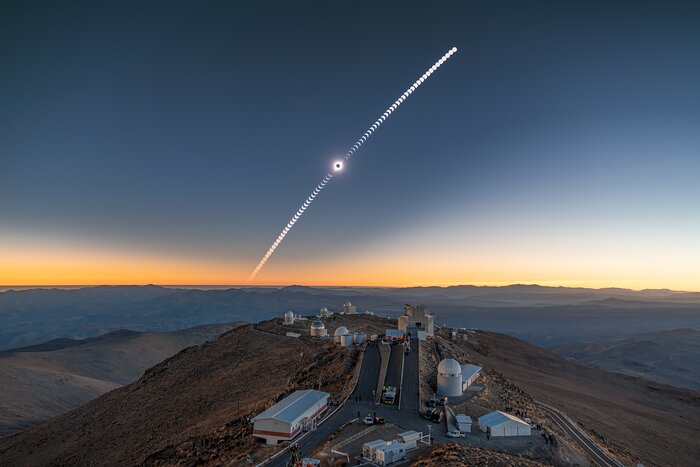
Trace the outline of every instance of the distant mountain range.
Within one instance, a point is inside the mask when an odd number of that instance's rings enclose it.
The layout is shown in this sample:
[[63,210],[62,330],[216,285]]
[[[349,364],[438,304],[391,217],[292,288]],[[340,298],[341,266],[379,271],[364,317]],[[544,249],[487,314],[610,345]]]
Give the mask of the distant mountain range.
[[517,285],[498,287],[457,286],[449,287],[373,288],[332,287],[324,288],[296,286],[277,288],[239,288],[212,290],[170,288],[151,286],[103,286],[74,289],[35,289],[0,292],[0,350],[39,343],[58,338],[83,339],[126,328],[138,331],[171,331],[204,324],[244,321],[254,322],[280,315],[289,309],[302,314],[315,314],[323,305],[333,310],[348,299],[357,305],[359,311],[370,309],[378,314],[396,316],[406,302],[427,304],[439,324],[486,329],[503,332],[546,346],[558,345],[626,334],[683,328],[700,329],[700,293],[662,290],[592,289]]
[[237,324],[215,324],[195,327],[168,333],[145,333],[128,330],[115,331],[102,336],[83,340],[57,339],[41,344],[0,352],[0,436],[26,428],[63,413],[118,387],[132,382],[140,377],[146,369],[176,354],[182,349],[209,341],[234,328]]
[[675,330],[637,334],[608,339],[559,346],[552,349],[561,355],[573,358],[580,362],[611,371],[639,377],[672,385],[700,390],[700,330],[690,329],[679,329]]

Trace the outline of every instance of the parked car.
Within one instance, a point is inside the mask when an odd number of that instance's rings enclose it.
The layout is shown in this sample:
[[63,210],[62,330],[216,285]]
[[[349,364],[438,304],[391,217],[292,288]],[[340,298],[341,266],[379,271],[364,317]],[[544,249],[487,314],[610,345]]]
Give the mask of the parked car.
[[435,409],[428,409],[427,411],[426,409],[425,416],[424,414],[425,419],[430,420],[432,419],[433,413],[437,410]]
[[460,431],[456,430],[451,430],[447,432],[447,437],[452,438],[464,438],[465,436],[465,434]]
[[432,413],[431,417],[431,421],[437,423],[438,423],[442,422],[444,414],[444,412],[440,410],[437,410]]
[[385,424],[385,420],[384,418],[375,416],[373,420],[373,423],[378,425]]
[[363,423],[366,425],[374,425],[374,421],[373,417],[369,416],[365,417],[364,416]]

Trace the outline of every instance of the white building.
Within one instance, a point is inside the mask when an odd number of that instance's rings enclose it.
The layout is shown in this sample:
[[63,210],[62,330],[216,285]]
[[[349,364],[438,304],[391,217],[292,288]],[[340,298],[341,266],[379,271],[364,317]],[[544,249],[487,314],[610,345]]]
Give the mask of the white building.
[[387,465],[406,459],[406,447],[401,443],[392,443],[385,446],[377,448],[375,452],[375,462],[381,465]]
[[455,417],[458,427],[459,431],[466,433],[471,433],[472,429],[472,420],[470,416],[463,414],[457,414]]
[[381,439],[376,439],[378,440],[371,441],[363,444],[362,450],[362,454],[363,458],[370,461],[374,461],[376,454],[376,450],[386,446],[387,442]]
[[349,330],[345,326],[341,326],[337,328],[336,329],[334,333],[334,341],[339,344],[341,340],[341,336],[349,334]]
[[470,364],[465,365],[461,365],[462,381],[462,390],[465,391],[478,377],[482,369],[482,368],[476,365]]
[[353,333],[354,341],[355,344],[364,344],[366,341],[367,337],[366,333],[360,332],[355,332],[357,333]]
[[412,430],[410,431],[404,432],[397,435],[397,441],[402,444],[404,444],[406,451],[417,448],[417,443],[422,437],[422,433]]
[[412,338],[417,338],[420,340],[426,340],[426,337],[434,337],[434,316],[427,313],[425,304],[414,307],[410,305],[404,305],[404,314],[398,317],[398,329],[404,331],[407,335],[410,334]]
[[323,322],[316,320],[317,321],[312,321],[310,327],[310,335],[313,337],[323,337],[327,336],[327,331]]
[[266,444],[276,444],[280,441],[293,439],[304,430],[312,429],[321,415],[327,409],[329,393],[313,390],[298,390],[252,419],[254,426],[253,435],[266,440]]
[[494,437],[507,436],[531,436],[531,426],[522,420],[510,414],[499,411],[495,411],[478,418],[480,430],[489,434]]
[[295,316],[293,312],[291,311],[289,311],[284,314],[284,324],[286,325],[290,325],[294,324]]
[[441,361],[438,366],[437,375],[437,394],[442,397],[446,396],[451,397],[457,397],[462,396],[462,379],[461,366],[456,360],[449,358]]
[[322,307],[319,312],[319,317],[321,318],[325,318],[329,317],[333,315],[333,312],[330,311],[326,308],[328,307]]
[[354,334],[352,333],[349,333],[339,336],[339,342],[340,346],[345,347],[350,347],[353,345],[354,341]]
[[352,305],[350,301],[347,301],[342,307],[342,314],[345,314],[352,315],[356,314],[356,306]]

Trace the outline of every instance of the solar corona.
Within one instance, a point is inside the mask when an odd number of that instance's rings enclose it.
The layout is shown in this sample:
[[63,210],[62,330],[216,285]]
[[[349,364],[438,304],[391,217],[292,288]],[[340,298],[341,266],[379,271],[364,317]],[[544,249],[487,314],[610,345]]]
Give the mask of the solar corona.
[[[385,111],[366,131],[353,145],[347,152],[344,157],[347,163],[351,158],[392,113],[422,84],[442,65],[454,54],[458,51],[454,46],[429,68],[394,102]],[[331,171],[326,174],[285,226],[275,240],[268,249],[248,278],[248,282],[252,281],[257,275],[295,224],[300,218],[313,201],[334,176],[334,174],[342,171],[345,163],[341,160],[333,163]]]

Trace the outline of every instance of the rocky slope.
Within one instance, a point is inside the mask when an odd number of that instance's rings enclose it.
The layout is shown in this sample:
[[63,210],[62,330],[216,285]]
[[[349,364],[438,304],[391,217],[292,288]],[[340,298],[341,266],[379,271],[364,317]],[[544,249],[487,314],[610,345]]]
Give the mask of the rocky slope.
[[70,412],[23,432],[0,439],[0,463],[4,466],[69,465],[193,465],[200,463],[239,465],[249,457],[258,461],[270,455],[272,449],[258,443],[250,434],[253,428],[245,421],[296,389],[314,387],[323,375],[322,390],[329,391],[336,400],[348,393],[353,384],[353,369],[357,366],[359,350],[344,349],[327,342],[307,341],[275,335],[246,325],[222,335],[217,340],[186,349],[148,370],[138,381],[110,392]]
[[[467,355],[468,359],[503,377],[519,391],[523,391],[523,396],[500,401],[518,408],[530,414],[538,413],[529,398],[547,403],[563,411],[582,426],[600,444],[607,447],[623,461],[663,466],[675,465],[680,466],[694,465],[700,452],[700,392],[678,388],[642,379],[604,371],[568,360],[541,348],[502,334],[480,331],[470,333],[468,341],[450,340],[446,331],[441,331],[436,339],[446,348],[453,347]],[[493,402],[475,397],[471,402],[476,411],[490,409]]]
[[478,448],[457,444],[446,445],[438,446],[429,453],[411,464],[412,467],[462,467],[466,466],[481,467],[542,467],[546,465],[532,460],[504,453],[496,452],[482,448]]
[[172,356],[184,348],[211,340],[236,326],[235,324],[216,324],[196,327],[168,333],[142,333],[128,330],[116,331],[99,337],[82,340],[60,339],[29,347],[0,352],[0,437],[29,427],[75,408],[111,390],[134,381],[140,377],[146,369]]

